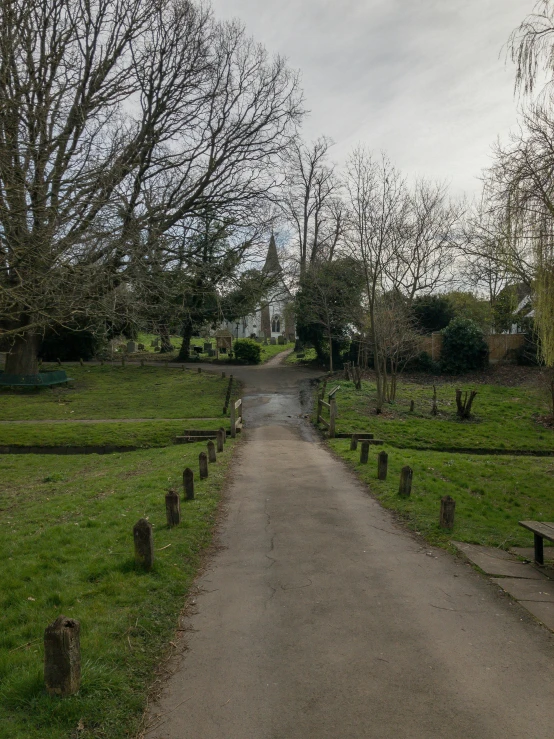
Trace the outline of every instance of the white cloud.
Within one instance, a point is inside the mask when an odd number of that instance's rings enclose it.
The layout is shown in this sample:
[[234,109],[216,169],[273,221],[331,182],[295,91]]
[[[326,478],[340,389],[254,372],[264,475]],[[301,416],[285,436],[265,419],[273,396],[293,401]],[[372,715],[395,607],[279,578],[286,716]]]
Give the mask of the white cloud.
[[311,113],[304,128],[307,139],[326,133],[336,141],[334,156],[341,161],[359,141],[376,150],[385,149],[400,168],[408,173],[448,180],[455,191],[475,192],[478,188],[477,178],[487,163],[491,146],[498,135],[505,136],[516,121],[517,105],[513,95],[514,70],[502,50],[510,33],[533,8],[533,0],[331,0],[211,0],[216,15],[221,18],[240,17],[250,33],[273,53],[286,56],[291,66],[301,70],[307,106]]

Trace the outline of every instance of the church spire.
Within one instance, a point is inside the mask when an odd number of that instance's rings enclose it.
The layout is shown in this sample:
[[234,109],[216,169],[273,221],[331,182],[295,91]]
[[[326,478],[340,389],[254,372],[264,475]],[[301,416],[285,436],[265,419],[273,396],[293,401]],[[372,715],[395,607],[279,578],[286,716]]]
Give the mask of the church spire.
[[281,271],[281,266],[279,260],[275,239],[273,232],[272,232],[269,244],[269,246],[264,266],[263,271],[267,273],[277,273]]

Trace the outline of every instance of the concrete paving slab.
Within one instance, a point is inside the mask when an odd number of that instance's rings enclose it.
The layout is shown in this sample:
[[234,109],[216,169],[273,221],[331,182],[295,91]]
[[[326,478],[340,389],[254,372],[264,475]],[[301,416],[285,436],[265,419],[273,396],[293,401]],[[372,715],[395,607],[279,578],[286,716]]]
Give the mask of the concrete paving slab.
[[543,576],[541,581],[530,580],[517,578],[492,578],[492,580],[513,597],[520,601],[530,601],[554,603],[554,583]]
[[459,542],[452,542],[456,547],[460,551],[474,564],[481,568],[486,574],[507,577],[534,579],[541,579],[542,575],[531,564],[523,563],[517,560],[515,556],[502,550]]
[[536,618],[548,628],[554,631],[554,603],[546,602],[525,601],[523,600],[519,602],[523,606]]

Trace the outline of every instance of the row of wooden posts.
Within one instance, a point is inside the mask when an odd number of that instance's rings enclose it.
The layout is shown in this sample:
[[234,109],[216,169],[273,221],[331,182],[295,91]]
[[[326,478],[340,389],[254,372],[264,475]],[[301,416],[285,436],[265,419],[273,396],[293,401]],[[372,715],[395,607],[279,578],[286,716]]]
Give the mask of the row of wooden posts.
[[[45,655],[44,676],[46,689],[49,694],[63,697],[72,695],[79,690],[81,678],[80,624],[78,620],[61,615],[45,629],[44,638]],[[150,572],[154,562],[154,541],[152,525],[147,519],[141,518],[133,528],[135,564]],[[221,427],[217,433],[215,445],[213,440],[207,441],[207,450],[199,453],[199,476],[202,481],[209,476],[209,464],[217,462],[217,453],[223,453],[226,440],[226,431]],[[169,529],[181,523],[180,493],[172,488],[165,495],[166,518]],[[194,471],[190,468],[186,468],[183,473],[184,501],[194,500],[195,495],[194,480]]]
[[[448,529],[452,529],[454,525],[455,511],[456,502],[449,496],[444,496],[441,500],[439,523],[442,528]],[[409,497],[411,493],[413,477],[413,471],[410,466],[406,465],[401,470],[398,494],[403,497]],[[387,479],[388,467],[388,454],[383,450],[377,456],[377,478],[383,481]],[[369,460],[369,450],[371,442],[368,440],[360,440],[360,464],[367,464]],[[351,438],[350,450],[353,451],[357,450],[358,442],[358,436],[353,434]]]

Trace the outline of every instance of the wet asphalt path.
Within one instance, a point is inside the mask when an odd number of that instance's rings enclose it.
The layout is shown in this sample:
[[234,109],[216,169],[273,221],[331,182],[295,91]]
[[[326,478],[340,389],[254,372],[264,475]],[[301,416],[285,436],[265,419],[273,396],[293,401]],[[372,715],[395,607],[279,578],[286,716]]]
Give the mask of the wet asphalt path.
[[554,643],[552,635],[499,593],[495,586],[462,562],[406,533],[340,462],[317,439],[301,416],[309,411],[309,372],[272,363],[258,368],[234,368],[233,373],[244,382],[245,442],[238,452],[219,549],[199,582],[184,651],[157,704],[152,705],[149,739],[548,739],[554,738]]

